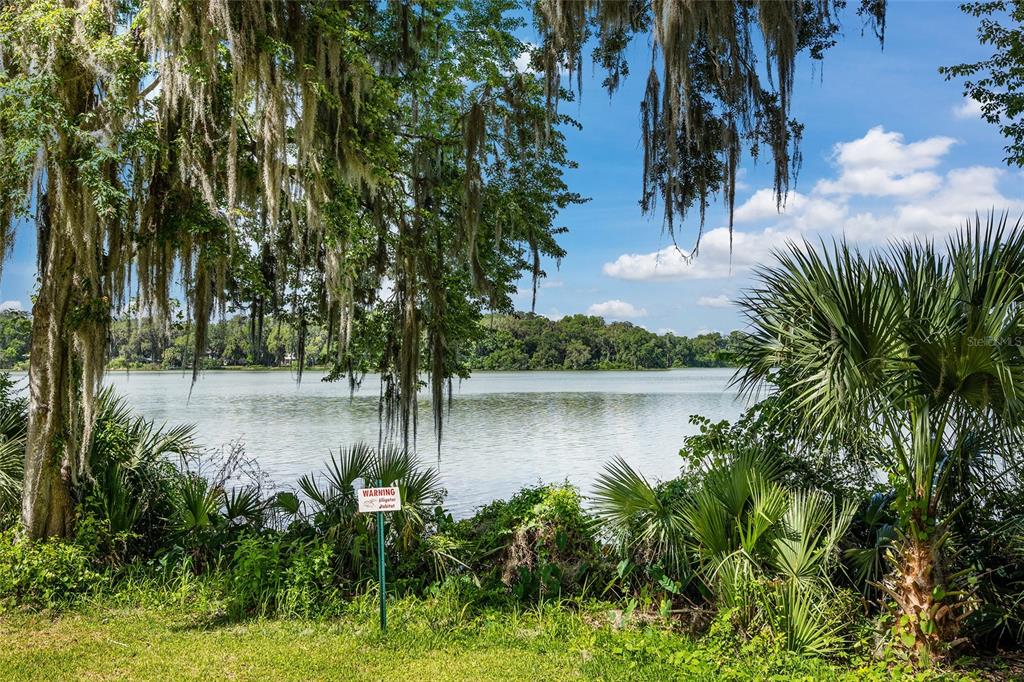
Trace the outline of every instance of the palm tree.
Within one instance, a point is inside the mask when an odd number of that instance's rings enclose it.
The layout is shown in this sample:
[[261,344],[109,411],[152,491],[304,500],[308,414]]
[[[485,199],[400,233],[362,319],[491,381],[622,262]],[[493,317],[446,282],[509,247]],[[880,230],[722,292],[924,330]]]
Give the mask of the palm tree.
[[[368,485],[380,484],[399,487],[402,509],[390,515],[388,522],[388,542],[401,553],[413,554],[412,549],[418,543],[427,541],[427,530],[434,508],[441,504],[445,493],[436,470],[422,465],[413,453],[403,448],[385,446],[376,450],[365,443],[359,443],[330,455],[325,472],[319,476],[304,475],[297,484],[312,508],[307,518],[332,541],[339,555],[345,558],[347,571],[355,575],[366,568],[375,521],[373,516],[357,512],[357,499],[353,484],[360,478]],[[448,562],[447,549],[438,544],[427,543],[433,565],[437,567]],[[285,498],[297,518],[301,515],[301,503],[292,504],[292,499]]]
[[741,301],[752,331],[740,350],[738,381],[749,393],[770,386],[806,438],[837,438],[852,450],[869,442],[889,480],[900,520],[890,555],[892,567],[880,586],[896,603],[900,611],[893,633],[919,658],[940,654],[955,637],[966,610],[966,600],[952,588],[943,554],[952,521],[972,497],[966,487],[979,478],[964,473],[977,464],[980,452],[987,461],[1011,462],[1024,413],[1024,318],[1024,231],[1021,220],[1011,227],[1005,215],[977,218],[946,243],[944,250],[922,241],[895,244],[880,254],[864,255],[842,242],[816,249],[808,243],[790,245],[774,265],[758,271],[759,284]]
[[782,639],[790,651],[822,655],[834,653],[844,645],[841,627],[828,605],[836,603],[835,590],[830,580],[837,564],[837,543],[848,528],[855,509],[820,491],[786,490],[782,484],[783,465],[772,453],[743,449],[717,452],[695,472],[700,481],[686,496],[667,501],[621,458],[608,464],[596,484],[593,496],[597,513],[627,558],[639,556],[648,564],[660,564],[670,579],[662,584],[667,590],[674,577],[693,584],[702,594],[709,595],[718,607],[735,610],[735,620],[742,630],[769,619],[780,626]]
[[[138,523],[159,502],[176,491],[167,488],[175,478],[175,459],[182,461],[196,452],[193,425],[159,426],[141,416],[133,414],[126,398],[118,395],[108,385],[96,395],[97,415],[87,454],[90,478],[81,488],[82,497],[93,497],[113,536],[132,531],[139,532]],[[160,522],[160,510],[150,514],[152,522]]]

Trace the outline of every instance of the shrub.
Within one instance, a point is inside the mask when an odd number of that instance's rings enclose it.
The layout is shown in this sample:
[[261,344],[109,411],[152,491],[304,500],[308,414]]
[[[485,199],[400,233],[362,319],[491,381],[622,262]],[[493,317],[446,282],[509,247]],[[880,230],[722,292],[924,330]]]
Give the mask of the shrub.
[[276,506],[289,508],[288,514],[294,519],[291,531],[301,537],[322,539],[332,544],[338,575],[356,583],[376,575],[376,522],[373,515],[359,513],[353,484],[360,478],[367,486],[376,481],[400,488],[402,509],[387,515],[385,527],[385,548],[395,584],[418,590],[443,577],[453,560],[451,555],[452,545],[441,538],[435,539],[438,526],[448,519],[441,506],[445,493],[436,470],[422,465],[414,455],[406,450],[389,446],[378,449],[360,443],[331,455],[323,474],[302,476],[298,485],[307,500],[301,504],[294,495],[279,496]]
[[333,547],[322,539],[287,541],[277,534],[267,536],[247,535],[240,539],[232,559],[229,575],[229,609],[235,617],[252,615],[265,616],[270,615],[293,616],[306,618],[331,615],[339,610],[341,602],[334,569]]
[[720,428],[693,459],[694,468],[676,484],[655,488],[621,458],[610,463],[596,485],[594,496],[598,513],[614,539],[623,558],[620,567],[636,561],[664,592],[662,611],[667,614],[675,603],[689,608],[693,601],[703,601],[718,609],[733,611],[736,628],[747,636],[764,629],[778,637],[789,651],[822,655],[840,651],[849,634],[827,606],[837,600],[837,589],[832,580],[837,571],[839,541],[848,531],[855,508],[821,491],[786,488],[787,460],[772,450],[747,441],[720,438]]
[[582,508],[580,495],[574,487],[567,484],[558,486],[541,486],[523,489],[507,501],[500,500],[483,507],[472,517],[459,522],[449,529],[449,535],[459,540],[465,549],[466,565],[490,587],[502,590],[507,589],[520,599],[544,596],[581,594],[597,580],[606,567],[596,538],[594,521]]
[[0,534],[0,607],[23,607],[33,609],[62,609],[72,606],[83,596],[99,584],[102,578],[92,567],[86,552],[77,545],[55,540],[34,542],[16,537],[13,529]]

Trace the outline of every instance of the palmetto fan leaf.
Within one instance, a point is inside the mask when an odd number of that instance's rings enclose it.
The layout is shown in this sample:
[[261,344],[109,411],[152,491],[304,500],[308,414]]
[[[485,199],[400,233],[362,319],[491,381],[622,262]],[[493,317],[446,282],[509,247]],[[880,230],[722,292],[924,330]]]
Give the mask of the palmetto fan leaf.
[[129,531],[133,528],[144,510],[146,502],[131,485],[129,470],[114,461],[96,474],[97,496],[103,507],[105,517],[113,534]]
[[900,300],[889,277],[878,270],[877,259],[865,257],[842,242],[818,250],[806,242],[779,253],[777,265],[759,270],[760,286],[752,290],[742,302],[752,330],[739,351],[744,366],[737,379],[745,392],[754,392],[766,381],[783,379],[780,389],[793,409],[804,415],[800,422],[805,430],[837,436],[851,436],[848,425],[872,419],[877,402],[906,389],[899,379],[899,369],[906,369],[906,343],[899,334],[901,318]]
[[421,534],[431,510],[442,501],[444,493],[439,474],[434,468],[421,467],[413,456],[404,458],[407,468],[399,478],[393,480],[393,484],[397,485],[400,491],[402,508],[393,515],[392,524],[398,534],[400,544],[407,549]]
[[15,383],[8,374],[0,373],[0,518],[16,515],[19,511],[22,486],[27,418],[27,405],[25,400],[14,395]]
[[779,484],[760,475],[755,469],[749,473],[749,508],[746,513],[742,513],[736,516],[740,548],[749,556],[759,555],[765,543],[778,531],[778,524],[786,510],[789,495]]
[[845,642],[840,635],[841,624],[826,607],[826,603],[819,591],[810,586],[792,582],[781,589],[778,595],[778,605],[787,649],[800,654],[824,657],[837,654]]
[[106,387],[97,395],[97,426],[109,425],[114,426],[120,440],[113,448],[99,437],[100,429],[93,429],[93,441],[90,445],[89,455],[90,469],[98,470],[115,462],[113,457],[117,457],[116,463],[129,470],[142,470],[148,464],[172,455],[183,457],[190,455],[196,450],[194,425],[158,426],[142,417],[134,415],[126,399],[116,394],[111,387]]
[[182,533],[188,533],[202,530],[211,526],[220,507],[221,495],[219,490],[211,486],[209,482],[201,476],[192,474],[184,476],[176,487],[173,494],[173,503],[175,511],[175,525],[177,530]]
[[[372,516],[357,513],[357,501],[352,485],[361,478],[365,486],[375,486],[379,480],[385,486],[395,485],[399,488],[402,500],[402,509],[392,514],[388,525],[401,548],[405,549],[420,539],[431,509],[443,499],[444,493],[437,470],[422,466],[414,455],[405,449],[388,446],[378,451],[362,442],[331,455],[321,476],[302,476],[298,482],[299,489],[311,503],[312,519],[331,538],[345,547],[344,551],[351,555],[355,564],[364,556],[366,538],[362,536],[373,522]],[[287,500],[288,514],[297,515],[301,504],[297,497]]]
[[266,505],[261,499],[258,488],[250,486],[243,488],[237,488],[224,492],[223,508],[226,518],[231,522],[239,521],[256,522],[261,520]]
[[702,487],[692,497],[683,510],[683,517],[686,529],[693,536],[696,554],[712,567],[738,548],[738,534],[735,524],[736,517],[730,514],[717,497],[706,487]]
[[363,443],[358,443],[350,447],[342,449],[336,454],[331,453],[322,478],[323,484],[314,476],[304,475],[298,481],[299,488],[308,498],[321,507],[326,507],[339,498],[355,501],[352,487],[357,479],[366,479],[371,477],[371,468],[374,456],[373,449]]
[[[1024,324],[1024,234],[1020,222],[1011,226],[1006,217],[989,216],[951,239],[942,252],[929,242],[901,243],[880,256],[864,256],[843,243],[815,248],[809,244],[793,245],[779,256],[778,265],[759,271],[760,285],[742,302],[753,329],[739,352],[744,366],[736,380],[749,392],[770,381],[795,413],[802,415],[797,421],[807,435],[844,436],[848,441],[884,435],[898,451],[900,439],[914,427],[908,412],[928,410],[930,420],[970,420],[982,427],[997,419],[1005,425],[1016,423],[1024,413],[1024,359],[1019,341]],[[932,457],[928,453],[903,450],[901,466],[920,480],[933,468],[914,465],[915,456]]]
[[25,436],[26,428],[26,421],[24,411],[14,404],[5,404],[0,395],[0,405],[8,409],[0,410],[0,438],[9,439],[20,439]]
[[848,548],[844,556],[851,561],[857,572],[857,578],[864,589],[881,578],[885,568],[884,561],[886,552],[898,534],[888,511],[892,498],[892,494],[875,493],[871,497],[859,521],[868,529],[869,539],[867,546]]
[[848,502],[838,507],[828,495],[819,491],[799,491],[791,494],[788,509],[782,518],[783,532],[774,539],[774,551],[772,555],[772,563],[781,574],[793,582],[823,582],[838,558],[838,543],[850,526],[856,506]]
[[21,484],[23,473],[24,443],[22,439],[4,438],[0,436],[0,517],[15,513],[19,506],[21,493]]
[[375,481],[380,481],[382,485],[392,485],[401,480],[407,478],[416,466],[415,457],[409,450],[390,445],[386,445],[377,452],[375,456],[371,458],[368,474],[371,480],[367,484],[375,484]]
[[195,449],[195,425],[188,424],[162,428],[154,426],[152,422],[139,418],[134,422],[133,435],[135,442],[132,459],[133,462],[151,461],[158,458],[173,455],[185,456]]
[[607,464],[596,482],[592,496],[597,514],[603,521],[623,550],[645,549],[651,553],[656,561],[664,560],[670,570],[678,572],[686,566],[684,534],[685,529],[682,511],[678,505],[666,503],[659,499],[653,487],[620,456]]

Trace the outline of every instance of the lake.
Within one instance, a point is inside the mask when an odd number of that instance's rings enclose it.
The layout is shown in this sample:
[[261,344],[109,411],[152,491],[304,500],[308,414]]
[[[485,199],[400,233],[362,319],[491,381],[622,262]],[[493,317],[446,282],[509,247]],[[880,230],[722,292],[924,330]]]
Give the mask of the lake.
[[[650,480],[671,478],[679,472],[682,438],[697,431],[689,422],[690,415],[699,414],[715,419],[736,419],[744,407],[728,384],[734,370],[690,368],[666,371],[638,372],[480,372],[454,386],[455,401],[446,421],[439,458],[433,433],[429,402],[421,399],[417,449],[422,459],[438,468],[448,492],[447,507],[458,517],[495,498],[507,497],[524,485],[570,480],[586,494],[605,463],[619,454]],[[190,379],[178,372],[111,372],[107,378],[138,412],[160,423],[195,423],[201,444],[214,447],[239,438],[277,485],[289,487],[303,474],[320,470],[329,452],[358,441],[377,443],[379,379],[369,375],[358,393],[350,399],[346,382],[322,383],[322,373],[308,372],[299,385],[290,372],[206,371],[189,394]]]

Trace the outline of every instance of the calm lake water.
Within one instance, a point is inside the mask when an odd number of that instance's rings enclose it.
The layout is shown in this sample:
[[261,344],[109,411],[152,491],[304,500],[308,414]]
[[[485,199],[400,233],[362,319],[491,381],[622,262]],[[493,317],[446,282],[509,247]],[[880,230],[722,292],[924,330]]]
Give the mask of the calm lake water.
[[[678,451],[685,436],[696,432],[688,417],[696,413],[715,419],[735,419],[744,406],[728,385],[732,369],[683,369],[653,372],[482,372],[454,387],[455,400],[445,426],[439,459],[427,400],[421,400],[418,448],[421,458],[439,469],[448,492],[447,507],[460,516],[493,499],[507,496],[528,483],[570,481],[587,493],[603,464],[619,454],[651,480],[674,477],[680,468]],[[177,372],[112,372],[106,377],[140,414],[161,423],[195,423],[201,444],[214,447],[239,438],[279,487],[289,487],[303,474],[320,470],[329,452],[358,441],[377,442],[379,381],[369,375],[358,393],[351,399],[345,382],[323,383],[322,373],[308,372],[298,386],[289,372],[206,371],[189,394],[190,379]]]

